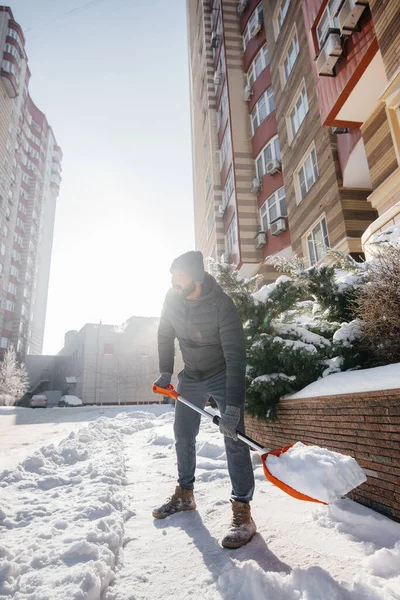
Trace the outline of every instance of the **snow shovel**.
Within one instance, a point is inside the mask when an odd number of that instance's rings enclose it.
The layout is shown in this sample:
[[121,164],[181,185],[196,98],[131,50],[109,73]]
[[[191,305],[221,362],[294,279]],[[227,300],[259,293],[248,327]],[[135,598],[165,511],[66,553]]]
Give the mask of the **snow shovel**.
[[[292,448],[294,444],[290,445],[278,450],[269,450],[265,448],[248,436],[236,430],[238,438],[252,448],[260,453],[263,466],[264,473],[267,479],[273,484],[289,495],[300,500],[327,505],[327,503],[304,494],[298,491],[276,478],[269,470],[267,466],[267,456],[273,455],[278,457]],[[179,394],[170,383],[167,389],[154,385],[152,389],[154,393],[175,399],[186,405],[200,414],[212,420],[215,425],[219,426],[220,416],[212,414],[205,410],[198,407],[179,395]]]

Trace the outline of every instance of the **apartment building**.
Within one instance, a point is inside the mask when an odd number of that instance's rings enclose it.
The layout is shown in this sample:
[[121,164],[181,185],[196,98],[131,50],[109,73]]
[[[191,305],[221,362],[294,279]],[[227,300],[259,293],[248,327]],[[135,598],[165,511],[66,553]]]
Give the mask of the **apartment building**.
[[220,249],[224,246],[223,259],[235,264],[245,276],[258,272],[267,280],[276,276],[269,259],[274,256],[302,255],[310,266],[324,259],[328,246],[343,251],[358,259],[363,256],[365,243],[387,224],[396,222],[398,179],[398,130],[399,0],[387,3],[352,0],[209,0],[187,0],[188,15],[195,207],[196,244],[205,254],[219,258]]
[[23,31],[14,19],[11,9],[6,6],[0,6],[0,47],[2,48],[0,110],[0,268],[1,279],[0,294],[0,353],[4,353],[11,342],[22,358],[27,354],[40,354],[42,350],[46,310],[56,202],[60,190],[62,153],[44,114],[34,103],[29,94],[30,73]]
[[400,0],[380,1],[332,0],[328,1],[303,0],[303,11],[310,57],[313,61],[313,72],[322,124],[339,132],[337,139],[338,158],[344,187],[347,189],[355,184],[366,188],[368,201],[377,214],[375,220],[361,233],[364,249],[378,233],[400,222]]

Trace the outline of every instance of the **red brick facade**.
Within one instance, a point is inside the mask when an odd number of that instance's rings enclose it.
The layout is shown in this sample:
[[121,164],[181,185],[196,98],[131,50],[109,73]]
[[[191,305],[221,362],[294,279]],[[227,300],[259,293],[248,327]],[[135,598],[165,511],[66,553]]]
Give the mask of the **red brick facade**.
[[332,450],[353,456],[364,469],[368,477],[367,482],[349,494],[351,498],[400,522],[400,389],[384,391],[300,399],[296,400],[281,400],[278,409],[278,419],[271,424],[246,414],[246,433],[267,447],[276,449],[298,441],[320,445]]

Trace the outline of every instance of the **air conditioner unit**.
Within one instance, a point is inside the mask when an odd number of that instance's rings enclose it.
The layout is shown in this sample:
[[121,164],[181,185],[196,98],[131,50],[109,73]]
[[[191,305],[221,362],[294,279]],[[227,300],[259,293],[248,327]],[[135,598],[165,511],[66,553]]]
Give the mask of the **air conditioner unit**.
[[270,175],[274,175],[276,173],[281,171],[281,163],[278,159],[273,159],[266,164],[266,174]]
[[219,44],[220,36],[215,32],[213,32],[211,36],[211,48],[217,49],[215,48],[217,48]]
[[334,68],[340,57],[343,51],[342,49],[340,36],[334,33],[330,33],[327,38],[316,60],[317,71],[319,76],[334,76]]
[[285,218],[281,217],[270,223],[270,231],[272,235],[276,236],[283,232],[285,232],[287,228],[286,226],[286,222]]
[[228,264],[229,264],[229,253],[223,253],[221,256],[221,263]]
[[266,246],[267,244],[267,236],[265,232],[261,230],[261,231],[258,232],[255,237],[255,245],[256,249],[260,249]]
[[344,4],[338,14],[338,18],[339,26],[342,35],[351,35],[353,31],[357,30],[357,25],[360,18],[368,3],[366,0],[345,0]]
[[237,10],[239,15],[242,15],[248,6],[249,4],[249,0],[239,0]]
[[215,72],[214,75],[213,81],[215,86],[218,86],[220,82],[221,77],[219,72]]
[[252,38],[256,37],[261,30],[262,26],[262,22],[258,19],[254,26],[251,29],[250,34]]
[[253,90],[251,86],[250,85],[246,85],[244,92],[244,98],[246,102],[250,101],[251,98],[253,94]]
[[256,177],[255,177],[252,182],[251,187],[251,193],[256,194],[257,194],[261,191],[262,187],[262,181]]

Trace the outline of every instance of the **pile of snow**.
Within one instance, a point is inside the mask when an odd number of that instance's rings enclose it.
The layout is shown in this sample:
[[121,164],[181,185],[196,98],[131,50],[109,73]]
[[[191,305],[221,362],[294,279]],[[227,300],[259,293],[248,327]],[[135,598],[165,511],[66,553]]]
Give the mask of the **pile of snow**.
[[81,399],[76,396],[72,395],[63,395],[60,402],[64,402],[66,406],[81,406],[83,403]]
[[372,237],[370,241],[371,243],[380,244],[386,243],[399,244],[400,242],[400,225],[392,225],[383,231],[376,234]]
[[290,335],[298,338],[298,339],[306,344],[310,344],[316,346],[324,346],[329,347],[331,344],[329,340],[319,335],[314,333],[303,327],[293,324],[281,323],[277,321],[273,321],[272,325],[277,334],[282,335]]
[[328,504],[334,502],[358,486],[365,482],[367,478],[365,474],[354,458],[316,446],[308,446],[300,442],[278,457],[271,454],[267,456],[267,466],[272,475],[297,491]]
[[17,467],[0,473],[0,489],[2,493],[0,516],[0,598],[17,600],[66,599],[97,599],[113,579],[116,562],[123,538],[124,522],[130,515],[123,493],[126,482],[125,456],[123,437],[154,426],[151,414],[142,419],[139,412],[110,419],[101,418],[76,432],[73,432],[56,447],[50,443],[29,456]]
[[285,397],[292,399],[298,399],[311,397],[355,393],[393,389],[400,389],[400,363],[393,364],[362,370],[337,373],[328,376],[313,383],[296,393]]
[[348,347],[352,347],[354,343],[362,337],[361,320],[354,320],[348,323],[343,323],[339,329],[334,333],[333,337],[333,341],[341,344]]

